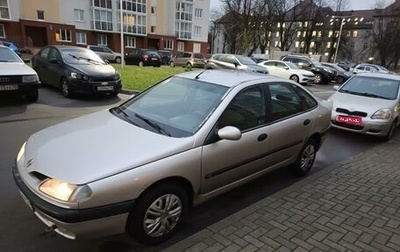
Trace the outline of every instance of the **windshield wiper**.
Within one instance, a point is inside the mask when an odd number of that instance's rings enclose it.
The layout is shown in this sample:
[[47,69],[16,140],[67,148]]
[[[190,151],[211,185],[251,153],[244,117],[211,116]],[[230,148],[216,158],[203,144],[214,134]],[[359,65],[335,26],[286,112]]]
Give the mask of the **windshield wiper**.
[[72,57],[75,59],[80,60],[84,60],[92,63],[103,64],[103,63],[89,58],[83,57],[79,57],[75,55],[71,54],[68,55]]
[[153,128],[157,130],[157,132],[158,132],[165,135],[170,136],[171,136],[169,132],[167,131],[154,121],[144,117],[136,113],[135,112],[135,116],[143,121],[149,125]]
[[120,108],[118,107],[115,107],[110,109],[110,111],[113,113],[117,113],[118,115],[122,114],[123,116],[123,118],[122,119],[134,125],[138,126],[137,124],[132,121],[127,113]]
[[389,99],[389,98],[382,96],[370,93],[364,92],[360,92],[345,90],[340,90],[341,92],[348,93],[356,95],[364,96],[374,98]]

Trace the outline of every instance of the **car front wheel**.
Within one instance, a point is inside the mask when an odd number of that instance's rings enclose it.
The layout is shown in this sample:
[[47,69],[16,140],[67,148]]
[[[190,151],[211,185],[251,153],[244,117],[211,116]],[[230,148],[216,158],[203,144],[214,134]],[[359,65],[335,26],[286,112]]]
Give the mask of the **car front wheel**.
[[64,97],[69,98],[72,96],[71,89],[70,91],[70,86],[68,82],[65,78],[62,78],[61,83],[61,90]]
[[317,149],[317,144],[315,140],[313,139],[309,139],[303,147],[300,152],[295,164],[293,166],[293,172],[298,176],[305,176],[309,171],[313,165],[313,164],[315,160]]
[[299,83],[299,77],[297,75],[293,75],[289,78],[292,80],[298,83]]
[[30,93],[25,94],[25,99],[30,102],[34,102],[37,101],[39,94],[37,88],[36,90]]
[[121,58],[120,57],[116,57],[115,62],[119,64],[120,62],[121,64]]
[[318,73],[316,74],[315,75],[315,83],[320,84],[322,83],[322,75]]
[[132,233],[135,239],[142,244],[153,245],[159,244],[169,239],[173,235],[182,219],[188,208],[188,198],[184,189],[178,185],[172,184],[163,184],[151,189],[137,200],[128,220],[127,226],[127,230]]

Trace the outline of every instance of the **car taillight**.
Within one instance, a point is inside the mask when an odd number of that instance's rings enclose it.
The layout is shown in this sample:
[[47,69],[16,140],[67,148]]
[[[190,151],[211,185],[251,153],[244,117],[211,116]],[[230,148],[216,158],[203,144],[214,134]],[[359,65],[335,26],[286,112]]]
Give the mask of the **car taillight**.
[[149,56],[147,55],[143,55],[142,58],[143,56],[143,60],[148,60]]

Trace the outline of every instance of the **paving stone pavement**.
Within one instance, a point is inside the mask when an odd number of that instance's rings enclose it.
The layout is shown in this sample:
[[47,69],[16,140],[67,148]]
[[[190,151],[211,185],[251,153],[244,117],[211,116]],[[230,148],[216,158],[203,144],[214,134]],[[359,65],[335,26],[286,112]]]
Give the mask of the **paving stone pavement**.
[[311,175],[304,179],[212,225],[162,251],[171,252],[221,251],[225,252],[244,251],[384,251],[400,251],[400,129],[393,140],[383,143],[340,164]]

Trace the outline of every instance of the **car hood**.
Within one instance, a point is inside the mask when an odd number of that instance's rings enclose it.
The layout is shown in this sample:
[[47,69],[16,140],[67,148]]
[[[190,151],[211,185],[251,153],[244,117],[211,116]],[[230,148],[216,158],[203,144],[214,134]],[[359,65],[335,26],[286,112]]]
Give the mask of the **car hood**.
[[314,73],[310,71],[301,69],[291,69],[291,71],[295,72],[293,73],[298,73],[304,75],[309,75],[314,76]]
[[174,138],[158,134],[133,125],[113,115],[106,110],[61,123],[40,131],[32,135],[26,143],[25,160],[31,164],[27,167],[28,172],[36,172],[52,178],[56,178],[74,184],[84,184],[110,176],[189,149],[193,147],[193,138]]
[[102,77],[114,75],[116,72],[114,68],[110,65],[96,64],[80,64],[82,65],[74,64],[70,64],[71,67],[76,70],[81,72],[86,75],[91,76],[97,76]]
[[378,110],[384,108],[392,108],[396,102],[392,100],[381,99],[355,95],[348,94],[344,93],[336,92],[329,98],[333,101],[333,110],[339,107],[344,108],[350,111],[361,111],[365,112],[370,116]]
[[4,76],[5,75],[36,75],[36,72],[31,68],[24,63],[20,62],[0,62],[0,75]]
[[252,65],[245,65],[246,67],[250,69],[255,71],[260,72],[268,71],[267,69],[263,67],[256,64]]

